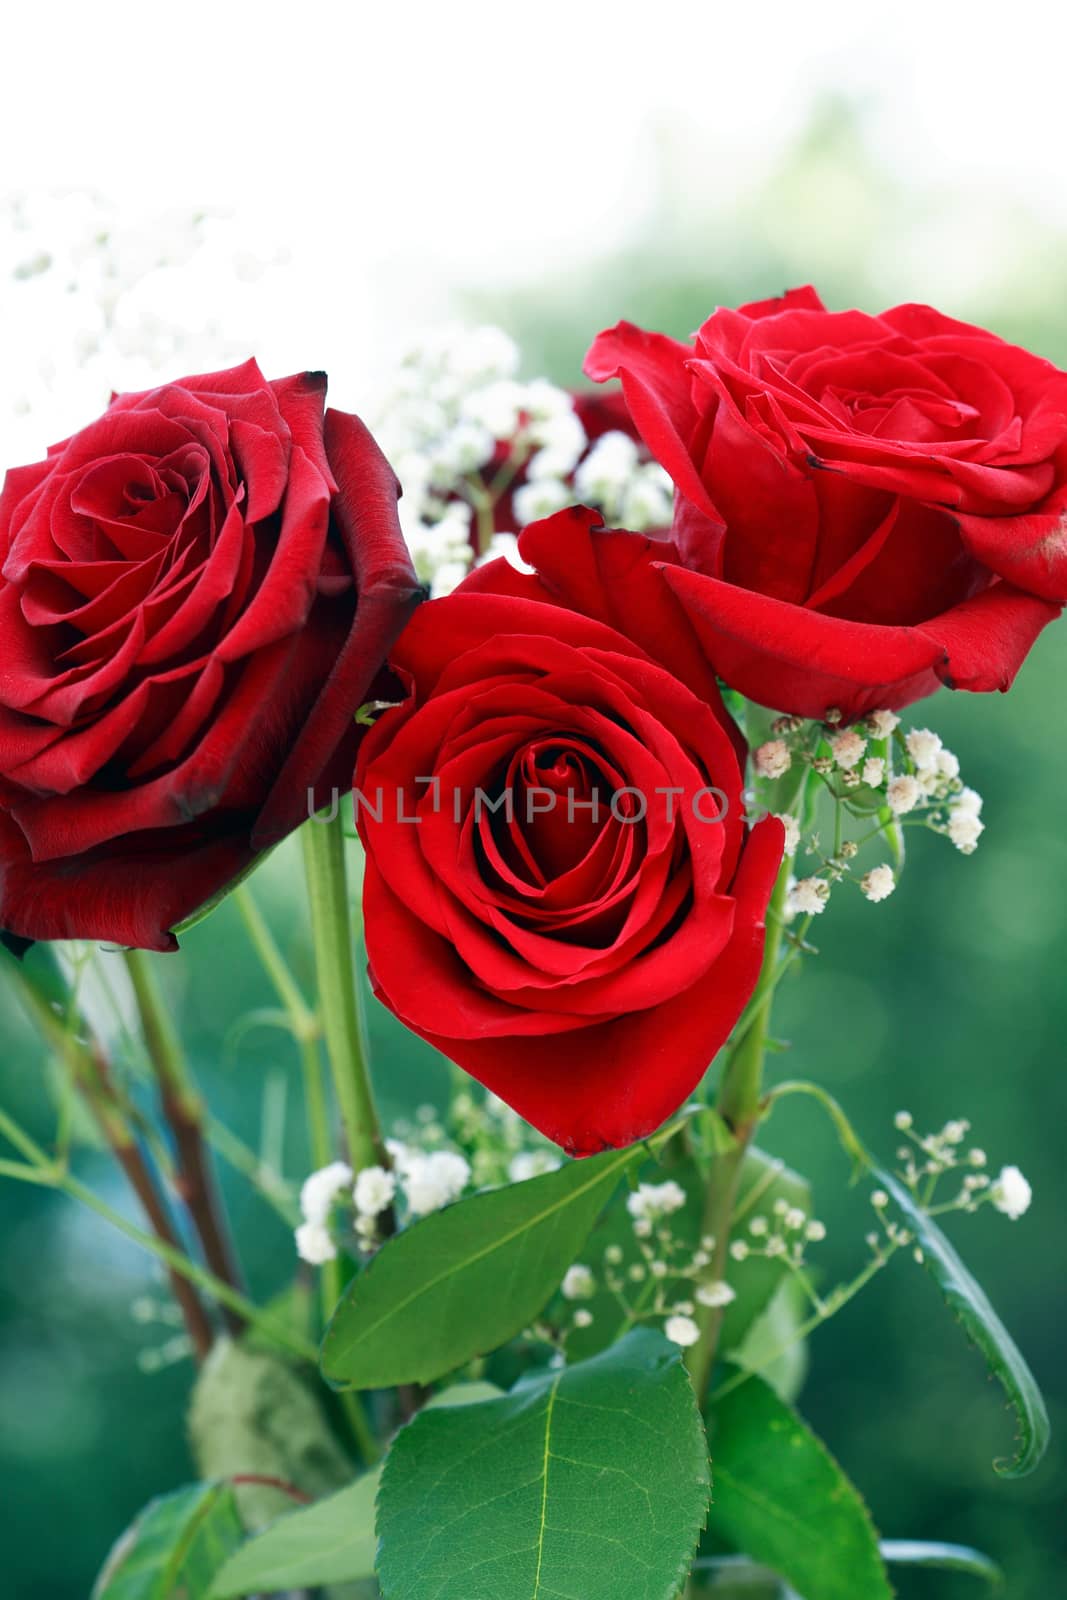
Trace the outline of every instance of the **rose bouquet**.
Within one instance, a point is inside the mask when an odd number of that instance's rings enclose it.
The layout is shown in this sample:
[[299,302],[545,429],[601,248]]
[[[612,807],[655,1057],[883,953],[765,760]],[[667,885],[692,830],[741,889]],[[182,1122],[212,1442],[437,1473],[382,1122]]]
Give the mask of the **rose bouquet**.
[[[1016,1434],[997,1471],[1026,1474],[1046,1448],[1047,1413],[1022,1354],[943,1230],[941,1217],[991,1207],[1014,1221],[1031,1201],[1025,1177],[979,1146],[961,1117],[927,1132],[899,1111],[887,1154],[870,1152],[824,1084],[771,1069],[774,996],[816,956],[811,929],[847,893],[877,905],[895,891],[916,828],[970,856],[983,833],[982,802],[939,735],[909,711],[935,689],[1004,690],[1067,596],[1067,373],[927,306],[832,314],[810,289],[711,316],[689,345],[624,322],[594,339],[581,394],[518,378],[518,351],[498,329],[445,329],[411,352],[373,426],[326,408],[321,373],[267,382],[254,363],[124,396],[39,463],[9,469],[0,501],[0,916],[7,981],[40,1031],[55,1070],[59,1123],[45,1143],[0,1109],[1,1174],[67,1193],[145,1247],[164,1269],[196,1370],[188,1412],[197,1479],[152,1501],[112,1549],[96,1584],[97,1600],[322,1592],[414,1600],[694,1600],[699,1595],[885,1600],[906,1564],[997,1576],[980,1551],[880,1536],[862,1497],[796,1408],[809,1340],[897,1255],[925,1267],[1006,1397]],[[301,1066],[309,1167],[292,1179],[257,1162],[203,1101],[166,994],[173,952],[225,898],[262,966]],[[827,1284],[810,1178],[764,1153],[761,1130],[805,1095],[827,1115],[844,1160],[819,1182],[853,1182],[858,1242],[853,1276]],[[448,1100],[384,1127],[375,1102],[391,1061],[370,1056],[368,1009],[378,1004],[454,1067]],[[293,1230],[273,1298],[250,1295],[222,1212],[215,1155],[233,1163]],[[258,863],[299,830],[314,957],[313,990],[256,896]],[[86,1112],[141,1212],[135,1221],[79,1176],[71,1133]]]

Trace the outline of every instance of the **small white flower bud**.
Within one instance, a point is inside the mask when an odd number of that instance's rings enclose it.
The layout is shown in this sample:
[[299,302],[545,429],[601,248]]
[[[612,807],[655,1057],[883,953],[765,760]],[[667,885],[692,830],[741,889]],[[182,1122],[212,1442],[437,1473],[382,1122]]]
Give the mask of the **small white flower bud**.
[[722,1279],[713,1283],[702,1285],[696,1289],[696,1298],[699,1303],[710,1308],[720,1308],[730,1304],[736,1297],[736,1291]]
[[336,1258],[337,1252],[336,1247],[325,1225],[311,1221],[301,1224],[295,1231],[295,1240],[297,1252],[301,1259],[312,1265],[321,1265]]
[[922,790],[916,779],[909,775],[901,775],[892,779],[887,790],[887,801],[890,808],[896,815],[903,815],[912,811],[922,797]]
[[797,818],[788,814],[776,814],[779,820],[783,823],[785,835],[784,844],[784,854],[789,857],[795,856],[800,838],[800,826]]
[[861,889],[868,900],[876,903],[884,900],[894,891],[896,884],[892,868],[885,864],[881,864],[867,872],[861,880]]
[[863,756],[868,742],[853,728],[847,728],[835,735],[830,742],[833,757],[838,766],[844,770],[850,770],[856,767]]
[[905,741],[909,754],[919,771],[936,768],[943,747],[941,739],[937,734],[927,729],[913,729],[906,734]]
[[830,893],[829,885],[817,877],[807,877],[796,882],[789,891],[787,898],[787,911],[792,914],[811,915],[821,914],[827,904]]
[[757,773],[762,777],[769,779],[776,779],[784,775],[790,768],[792,759],[788,745],[783,740],[775,739],[766,742],[757,748],[754,754],[754,762]]
[[901,1110],[896,1113],[894,1119],[894,1125],[900,1131],[905,1131],[911,1129],[913,1125],[913,1116],[909,1111]]
[[592,1272],[587,1265],[575,1264],[568,1269],[561,1286],[561,1293],[567,1300],[588,1299],[595,1293],[595,1280]]
[[985,826],[976,812],[961,809],[954,805],[950,810],[947,831],[950,840],[961,853],[968,854],[973,853]]
[[824,1223],[816,1219],[812,1219],[807,1224],[805,1230],[805,1237],[812,1242],[822,1242],[826,1237],[826,1227]]
[[996,1209],[1013,1220],[1020,1218],[1030,1207],[1032,1196],[1032,1187],[1016,1165],[1003,1167],[991,1189],[992,1200]]
[[575,1312],[573,1318],[573,1326],[578,1329],[583,1329],[589,1327],[593,1321],[593,1314],[586,1308],[578,1308]]
[[395,1176],[380,1166],[376,1165],[363,1169],[357,1176],[352,1196],[358,1213],[364,1216],[375,1217],[387,1209],[394,1199],[396,1188]]
[[888,710],[880,710],[871,713],[867,720],[867,724],[873,736],[879,739],[888,739],[899,725],[901,719],[895,712]]
[[664,1332],[667,1338],[683,1348],[692,1346],[699,1340],[700,1331],[696,1323],[688,1316],[676,1314],[668,1317],[664,1325]]

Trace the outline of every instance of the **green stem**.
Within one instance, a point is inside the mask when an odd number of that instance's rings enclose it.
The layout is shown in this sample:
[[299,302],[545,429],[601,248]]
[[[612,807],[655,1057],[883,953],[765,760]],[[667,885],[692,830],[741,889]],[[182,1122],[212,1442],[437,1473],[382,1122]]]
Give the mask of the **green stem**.
[[[790,863],[784,861],[768,905],[763,961],[745,1032],[727,1057],[716,1108],[735,1138],[732,1149],[714,1157],[705,1198],[702,1234],[713,1236],[712,1271],[715,1282],[725,1278],[732,1220],[744,1161],[761,1115],[762,1073],[784,924],[783,915]],[[696,1308],[700,1338],[688,1351],[687,1362],[698,1401],[703,1406],[715,1360],[725,1308]]]
[[357,1172],[371,1165],[388,1165],[370,1081],[365,1021],[360,1003],[353,960],[342,823],[339,810],[332,820],[311,818],[302,830],[305,864],[320,1002],[328,1055],[351,1164]]
[[[141,950],[128,950],[124,954],[150,1062],[159,1083],[162,1111],[174,1137],[177,1161],[176,1185],[196,1228],[206,1263],[216,1279],[239,1291],[241,1279],[204,1137],[204,1108],[148,956]],[[243,1323],[231,1304],[222,1300],[224,1319],[230,1333],[236,1336],[243,1330]]]

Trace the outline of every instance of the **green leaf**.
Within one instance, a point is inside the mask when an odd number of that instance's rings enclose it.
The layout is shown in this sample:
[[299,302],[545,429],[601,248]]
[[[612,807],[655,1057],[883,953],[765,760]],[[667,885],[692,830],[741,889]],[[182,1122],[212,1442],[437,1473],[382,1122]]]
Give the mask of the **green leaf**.
[[[256,1593],[351,1582],[373,1577],[376,1547],[375,1502],[382,1470],[380,1465],[345,1488],[305,1508],[281,1517],[231,1556],[214,1581],[209,1600],[225,1600]],[[426,1409],[474,1404],[498,1396],[500,1391],[491,1384],[479,1382],[453,1386],[430,1400]]]
[[211,1600],[225,1600],[237,1596],[355,1580],[373,1576],[376,1541],[374,1522],[375,1499],[381,1471],[380,1466],[344,1489],[308,1507],[282,1517],[232,1555],[218,1575],[211,1590]]
[[[811,1215],[811,1192],[807,1182],[783,1163],[757,1149],[751,1149],[745,1157],[734,1212],[736,1233],[741,1237],[753,1216],[771,1216],[776,1202],[780,1200]],[[741,1343],[752,1325],[768,1306],[788,1272],[779,1259],[750,1256],[741,1262],[729,1261],[725,1275],[737,1296],[725,1311],[720,1336],[720,1349],[727,1358]]]
[[424,1218],[385,1243],[364,1272],[351,1282],[336,1309],[322,1345],[322,1371],[330,1383],[362,1389],[432,1381],[506,1342],[530,1323],[552,1295],[627,1168],[643,1153],[632,1147],[565,1164],[547,1175],[475,1195]]
[[935,1222],[926,1215],[904,1185],[889,1172],[875,1168],[875,1175],[897,1204],[923,1253],[923,1260],[964,1331],[981,1352],[992,1375],[1000,1382],[1016,1418],[1016,1452],[1013,1458],[994,1461],[995,1471],[1006,1477],[1023,1477],[1036,1467],[1047,1449],[1050,1427],[1044,1400],[1030,1369],[984,1293]]
[[760,1379],[753,1375],[714,1405],[708,1422],[714,1486],[710,1527],[740,1551],[778,1572],[807,1600],[890,1600],[892,1592],[879,1551],[876,1533],[860,1495],[806,1424]]
[[806,1341],[797,1335],[808,1308],[801,1285],[792,1275],[783,1278],[764,1311],[751,1325],[731,1357],[738,1365],[761,1376],[784,1401],[792,1402],[800,1392],[808,1370],[808,1349]]
[[638,1329],[594,1360],[524,1380],[509,1395],[456,1411],[422,1413],[396,1438],[384,1468],[378,1504],[379,1574],[385,1600],[560,1600],[674,1600],[688,1570],[708,1501],[708,1464],[702,1425],[678,1348],[650,1329]]
[[881,1543],[881,1555],[889,1564],[962,1572],[983,1578],[995,1586],[1002,1584],[1003,1575],[1000,1569],[988,1556],[968,1547],[948,1543],[895,1540],[886,1540]]
[[206,1600],[215,1574],[244,1537],[232,1489],[226,1484],[194,1484],[151,1502],[114,1546],[93,1588],[91,1600],[176,1600]]

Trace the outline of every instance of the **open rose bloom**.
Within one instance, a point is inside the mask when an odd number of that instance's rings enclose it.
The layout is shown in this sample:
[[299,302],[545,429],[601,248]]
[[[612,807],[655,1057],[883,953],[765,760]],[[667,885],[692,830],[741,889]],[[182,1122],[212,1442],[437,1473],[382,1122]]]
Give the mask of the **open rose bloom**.
[[268,383],[251,363],[114,399],[106,414],[33,465],[9,470],[0,501],[0,928],[24,940],[79,937],[164,949],[176,944],[171,929],[252,864],[260,850],[306,820],[310,792],[321,804],[350,773],[357,729],[353,720],[418,592],[396,517],[396,481],[358,418],[323,409],[326,375],[311,373]]
[[367,851],[365,921],[371,976],[377,993],[398,1016],[573,1153],[626,1144],[654,1130],[690,1093],[733,1026],[759,975],[766,903],[782,857],[782,824],[769,818],[749,834],[742,803],[744,751],[716,688],[648,554],[657,548],[641,536],[596,531],[596,515],[573,509],[528,529],[520,548],[542,574],[525,578],[502,560],[478,571],[457,595],[423,606],[394,651],[391,662],[411,692],[403,706],[382,716],[362,747],[357,773],[357,817]]
[[624,322],[597,336],[585,367],[592,379],[619,378],[636,427],[678,489],[674,533],[680,567],[666,574],[716,669],[734,688],[775,709],[816,717],[835,707],[850,719],[880,707],[899,708],[945,684],[976,691],[1007,688],[1036,636],[1067,601],[1067,375],[1036,356],[923,305],[903,305],[874,317],[858,311],[829,313],[811,288],[776,299],[714,312],[689,346]]

